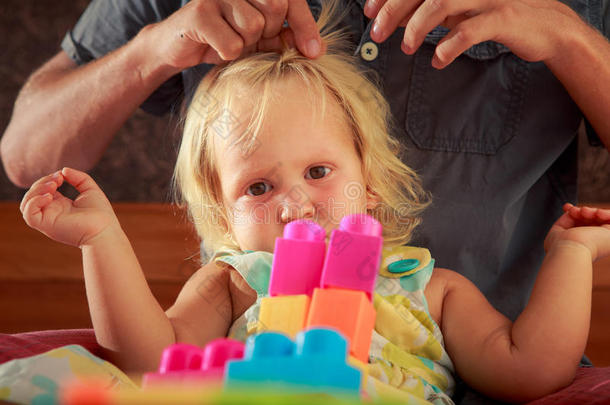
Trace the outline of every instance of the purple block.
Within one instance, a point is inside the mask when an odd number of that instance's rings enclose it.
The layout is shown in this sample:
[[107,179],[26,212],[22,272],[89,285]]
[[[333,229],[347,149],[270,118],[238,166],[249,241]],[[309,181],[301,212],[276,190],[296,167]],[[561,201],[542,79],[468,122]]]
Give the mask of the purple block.
[[222,338],[211,341],[203,348],[194,345],[184,344],[174,344],[169,346],[163,351],[158,373],[146,373],[143,378],[143,387],[168,383],[195,383],[219,381],[223,379],[226,363],[230,360],[243,358],[244,350],[244,343],[231,339]]
[[371,299],[379,269],[383,242],[382,233],[382,225],[371,216],[364,214],[352,214],[342,219],[338,229],[332,231],[328,251],[325,258],[321,280],[321,288],[327,288],[332,287],[363,291]]
[[284,236],[276,239],[275,247],[269,286],[269,296],[276,296],[306,294],[311,296],[314,289],[320,287],[320,279],[326,250],[324,229],[315,222],[308,220],[296,220],[287,224],[284,229]]

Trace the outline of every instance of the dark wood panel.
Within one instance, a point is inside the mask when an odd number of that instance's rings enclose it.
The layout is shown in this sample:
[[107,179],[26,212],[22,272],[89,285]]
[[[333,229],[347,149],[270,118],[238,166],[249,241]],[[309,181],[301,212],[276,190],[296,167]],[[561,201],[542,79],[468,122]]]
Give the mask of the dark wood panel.
[[[121,203],[113,205],[122,227],[130,240],[142,267],[148,279],[156,281],[184,281],[199,268],[199,246],[198,239],[191,225],[187,223],[184,212],[173,206],[166,204],[144,204]],[[80,249],[55,242],[26,225],[19,211],[17,203],[0,202],[0,280],[22,281],[27,280],[83,280]]]
[[[11,333],[35,330],[91,327],[85,294],[80,253],[78,249],[55,243],[40,233],[27,227],[19,212],[17,203],[0,203],[0,292],[0,332]],[[165,309],[171,305],[185,281],[198,267],[198,241],[193,229],[187,224],[183,212],[169,205],[161,204],[139,204],[123,203],[113,205],[118,217],[136,252],[153,292]],[[593,278],[593,298],[591,328],[586,352],[597,366],[610,366],[610,257],[595,263]]]
[[[10,281],[0,283],[0,312],[1,316],[0,333],[14,333],[30,331],[54,329],[92,328],[84,285],[83,281],[43,281],[39,282],[33,281],[20,282]],[[182,286],[182,282],[149,282],[151,290],[163,308],[167,309],[173,304]]]

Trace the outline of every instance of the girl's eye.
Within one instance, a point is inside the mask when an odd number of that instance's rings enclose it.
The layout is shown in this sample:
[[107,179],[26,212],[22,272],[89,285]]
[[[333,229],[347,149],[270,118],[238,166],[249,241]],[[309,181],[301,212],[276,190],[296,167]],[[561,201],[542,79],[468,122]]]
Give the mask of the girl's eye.
[[249,186],[247,192],[248,195],[257,196],[259,196],[272,189],[272,186],[264,182],[258,182]]
[[324,177],[329,173],[331,169],[327,167],[323,166],[317,166],[309,169],[307,173],[306,178],[311,179],[319,179]]

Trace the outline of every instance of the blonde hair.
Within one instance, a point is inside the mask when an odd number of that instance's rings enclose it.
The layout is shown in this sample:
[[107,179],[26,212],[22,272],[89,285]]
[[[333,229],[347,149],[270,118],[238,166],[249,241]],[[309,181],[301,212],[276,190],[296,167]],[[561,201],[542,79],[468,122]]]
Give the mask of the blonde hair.
[[310,91],[321,99],[323,114],[327,94],[331,95],[345,113],[346,122],[351,126],[355,147],[360,158],[367,192],[377,197],[378,205],[367,212],[383,224],[384,247],[406,244],[420,221],[419,215],[428,203],[430,197],[424,191],[416,174],[399,159],[400,143],[390,136],[391,115],[389,106],[375,84],[370,81],[348,51],[344,32],[333,30],[342,17],[337,15],[337,2],[333,0],[324,4],[317,22],[327,53],[313,60],[304,56],[294,49],[285,49],[281,53],[269,52],[253,54],[213,68],[200,83],[189,106],[184,123],[183,136],[174,173],[174,187],[178,203],[186,203],[190,218],[208,250],[213,251],[222,247],[239,249],[230,232],[230,220],[224,206],[213,146],[215,136],[228,136],[228,133],[221,133],[218,122],[225,124],[236,119],[229,113],[241,89],[247,89],[248,95],[259,90],[246,130],[230,144],[240,146],[245,156],[256,147],[257,138],[272,94],[272,84],[295,76],[302,80]]

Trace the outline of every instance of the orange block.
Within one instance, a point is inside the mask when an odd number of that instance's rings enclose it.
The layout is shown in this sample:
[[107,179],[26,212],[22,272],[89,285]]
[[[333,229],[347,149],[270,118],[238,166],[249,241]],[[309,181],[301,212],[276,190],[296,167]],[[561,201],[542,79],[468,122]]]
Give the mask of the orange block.
[[345,336],[349,344],[350,354],[364,363],[368,363],[368,354],[375,322],[376,313],[372,303],[368,298],[365,292],[361,291],[333,288],[322,289],[316,288],[313,293],[306,324],[306,328],[313,327],[334,327]]

